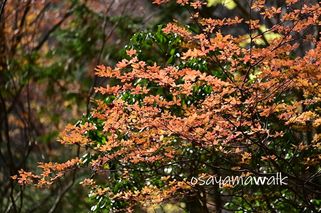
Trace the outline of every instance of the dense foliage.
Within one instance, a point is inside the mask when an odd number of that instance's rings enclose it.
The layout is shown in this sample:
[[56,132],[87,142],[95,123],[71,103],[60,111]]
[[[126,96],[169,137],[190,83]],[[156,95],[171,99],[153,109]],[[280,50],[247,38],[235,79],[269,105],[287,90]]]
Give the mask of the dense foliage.
[[[51,185],[72,170],[83,169],[92,173],[80,183],[92,190],[89,196],[96,200],[92,210],[97,212],[124,211],[128,212],[139,207],[149,206],[156,208],[167,203],[183,203],[180,207],[189,212],[210,212],[222,210],[260,212],[318,212],[321,200],[320,156],[321,122],[320,112],[321,92],[320,58],[321,48],[319,37],[321,6],[313,1],[286,0],[278,8],[259,0],[246,5],[234,0],[236,7],[245,15],[241,17],[217,18],[209,17],[205,2],[197,1],[180,0],[176,2],[188,11],[194,23],[187,25],[175,20],[153,32],[143,32],[135,35],[126,47],[126,56],[113,68],[102,65],[96,67],[97,76],[111,79],[109,85],[94,89],[103,96],[93,100],[94,107],[91,112],[75,125],[68,125],[61,134],[60,143],[86,149],[86,154],[63,163],[39,163],[44,173],[37,175],[20,170],[20,176],[13,176],[22,184],[34,184],[39,187]],[[156,0],[155,5],[171,2]],[[235,29],[233,34],[229,33],[231,28]]]
[[121,51],[130,38],[135,32],[154,27],[158,23],[155,19],[156,14],[150,14],[151,5],[146,1],[138,1],[126,0],[118,2],[113,0],[103,1],[70,0],[64,1],[49,0],[43,1],[30,1],[6,0],[0,2],[0,212],[73,212],[91,208],[91,204],[85,202],[88,190],[77,184],[82,178],[81,171],[71,172],[49,189],[39,190],[34,187],[22,187],[9,177],[18,173],[20,169],[36,172],[35,164],[40,161],[65,161],[79,154],[78,147],[67,148],[57,143],[56,139],[59,134],[69,122],[76,123],[81,116],[88,113],[91,107],[89,99],[94,93],[94,86],[105,84],[106,80],[94,76],[94,67],[98,64],[103,63],[113,65],[121,58]]

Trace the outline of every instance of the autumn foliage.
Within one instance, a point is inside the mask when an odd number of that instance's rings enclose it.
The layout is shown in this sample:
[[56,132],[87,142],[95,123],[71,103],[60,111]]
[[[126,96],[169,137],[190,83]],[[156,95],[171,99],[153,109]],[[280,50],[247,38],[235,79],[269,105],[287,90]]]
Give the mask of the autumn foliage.
[[[98,200],[93,210],[102,211],[132,211],[137,205],[148,206],[170,202],[186,202],[198,207],[198,212],[220,211],[224,209],[235,211],[267,212],[288,211],[305,211],[317,212],[321,199],[320,156],[321,134],[320,130],[321,90],[321,44],[319,37],[321,6],[313,1],[286,0],[281,8],[270,7],[262,0],[254,1],[247,9],[251,16],[219,19],[199,15],[206,3],[198,1],[176,1],[191,12],[191,19],[195,22],[193,26],[182,25],[174,20],[152,35],[146,36],[146,41],[154,43],[149,48],[167,48],[166,59],[143,55],[144,50],[140,52],[138,34],[126,48],[126,57],[113,68],[100,65],[95,69],[98,76],[117,80],[117,84],[96,88],[96,92],[101,93],[103,98],[92,100],[96,105],[88,118],[84,118],[76,125],[68,125],[58,140],[63,144],[82,147],[86,154],[80,158],[72,159],[65,163],[42,163],[38,166],[45,172],[37,176],[21,170],[19,176],[15,176],[21,184],[32,183],[39,187],[48,186],[71,170],[85,169],[92,173],[80,183],[92,189],[91,196]],[[249,185],[213,184],[209,185],[191,184],[191,178],[238,176],[270,176],[279,172],[287,178],[287,185]],[[225,34],[224,30],[231,28],[245,29],[247,33],[235,35]],[[274,24],[265,30],[261,27],[265,21]],[[154,5],[170,2],[155,0]]]

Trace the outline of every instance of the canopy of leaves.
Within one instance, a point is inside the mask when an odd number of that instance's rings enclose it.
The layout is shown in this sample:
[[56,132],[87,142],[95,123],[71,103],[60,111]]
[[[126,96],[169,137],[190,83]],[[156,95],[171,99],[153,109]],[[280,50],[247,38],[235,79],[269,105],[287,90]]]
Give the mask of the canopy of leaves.
[[[254,1],[247,9],[251,16],[217,19],[199,16],[205,3],[198,1],[178,0],[177,3],[191,12],[191,19],[196,23],[192,26],[182,25],[175,20],[153,33],[146,32],[135,35],[127,47],[125,57],[113,68],[102,65],[96,67],[96,76],[114,79],[115,84],[94,89],[104,97],[93,101],[95,105],[90,114],[76,125],[68,125],[59,140],[63,144],[81,147],[87,151],[86,155],[61,164],[41,164],[42,174],[36,175],[20,170],[20,176],[13,176],[22,184],[32,183],[40,187],[49,185],[71,170],[83,168],[93,173],[80,183],[92,189],[90,196],[97,201],[92,211],[132,211],[137,205],[150,206],[176,201],[194,204],[185,206],[187,211],[194,211],[189,206],[198,206],[198,212],[220,211],[226,209],[231,211],[272,212],[297,211],[318,212],[321,199],[320,156],[321,124],[320,112],[321,92],[320,58],[321,48],[319,30],[321,9],[318,3],[312,2],[301,3],[295,0],[287,0],[281,9],[270,6],[262,0]],[[210,184],[192,183],[192,179],[209,180],[214,177],[233,177],[246,178],[250,176],[270,177],[277,174],[286,177],[286,184],[275,183],[265,184],[233,184],[221,181]],[[234,35],[224,33],[224,28],[246,28],[247,33]],[[271,20],[272,26],[262,28],[264,20]],[[155,0],[155,4],[166,3],[170,0]],[[96,178],[103,175],[107,178],[101,182]],[[305,45],[312,48],[303,49]]]

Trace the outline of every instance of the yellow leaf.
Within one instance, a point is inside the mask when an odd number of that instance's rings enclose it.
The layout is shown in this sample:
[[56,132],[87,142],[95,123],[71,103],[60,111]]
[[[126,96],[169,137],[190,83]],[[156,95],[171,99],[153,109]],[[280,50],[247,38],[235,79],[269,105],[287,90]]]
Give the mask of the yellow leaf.
[[228,8],[230,10],[234,9],[236,6],[235,2],[233,1],[235,0],[208,0],[207,8],[208,7],[210,7],[214,5],[221,4]]

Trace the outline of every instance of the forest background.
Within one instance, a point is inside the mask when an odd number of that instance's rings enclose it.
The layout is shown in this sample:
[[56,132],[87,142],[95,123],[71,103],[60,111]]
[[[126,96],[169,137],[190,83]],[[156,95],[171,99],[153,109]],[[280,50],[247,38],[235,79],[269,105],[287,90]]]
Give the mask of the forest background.
[[[180,43],[176,38],[168,37],[161,33],[161,29],[174,20],[194,33],[201,34],[202,29],[196,19],[211,18],[218,20],[238,18],[245,20],[236,27],[221,26],[210,33],[214,34],[223,30],[225,35],[244,36],[243,49],[251,49],[268,47],[272,39],[279,39],[284,32],[277,33],[273,26],[279,26],[281,17],[286,11],[295,12],[296,16],[287,21],[311,21],[296,30],[294,26],[289,33],[295,37],[281,44],[289,44],[297,47],[288,49],[291,61],[298,57],[304,57],[310,49],[320,48],[315,41],[319,41],[320,29],[319,25],[320,10],[318,1],[236,1],[208,1],[206,6],[201,7],[183,4],[188,1],[170,2],[162,5],[160,1],[116,1],[111,0],[91,1],[72,0],[68,1],[1,1],[0,22],[0,152],[0,212],[76,212],[99,211],[105,208],[100,192],[88,199],[89,189],[83,187],[78,183],[89,177],[93,169],[75,167],[64,174],[63,179],[57,178],[54,184],[47,188],[39,189],[33,186],[20,185],[13,177],[21,170],[39,173],[41,169],[36,169],[37,162],[65,162],[77,156],[91,161],[81,145],[68,146],[57,143],[57,138],[69,123],[83,128],[80,119],[95,123],[90,118],[92,108],[96,106],[90,99],[104,99],[103,95],[95,92],[95,87],[110,85],[116,85],[119,81],[103,77],[108,75],[103,65],[116,67],[122,59],[137,53],[128,51],[132,48],[142,51],[141,60],[166,65],[177,62],[184,51],[172,50],[173,46],[162,46],[166,39]],[[267,143],[262,148],[265,152],[255,152],[246,145],[242,148],[233,146],[226,148],[236,155],[242,151],[240,168],[228,166],[230,170],[249,171],[256,172],[247,165],[259,165],[259,161],[271,161],[269,165],[259,166],[274,172],[281,166],[283,161],[287,161],[285,172],[290,163],[303,161],[298,168],[290,166],[289,171],[293,172],[293,185],[280,194],[263,192],[255,197],[243,197],[234,202],[246,209],[259,210],[260,203],[264,203],[263,210],[277,211],[274,206],[279,210],[291,208],[307,212],[317,212],[320,204],[320,176],[318,164],[320,162],[318,130],[318,110],[319,98],[314,99],[319,90],[317,70],[312,70],[307,83],[301,81],[297,91],[288,93],[298,101],[315,100],[305,104],[301,111],[294,111],[295,104],[277,89],[269,91],[278,99],[269,106],[279,109],[274,111],[283,115],[282,107],[297,114],[298,123],[289,117],[283,122],[275,121],[276,117],[271,118],[276,138],[283,134],[278,128],[282,127],[286,137],[279,142],[286,145],[284,149],[269,153],[271,149]],[[204,193],[215,198],[218,192],[199,187],[196,191],[196,197],[189,194],[180,199],[175,195],[170,205],[153,207],[153,211],[163,211],[170,206],[169,212],[180,211],[184,207],[186,211],[195,212],[221,211],[225,208],[236,208],[222,196],[230,196],[226,191],[217,199],[207,201]],[[201,162],[222,163],[230,161],[221,145],[207,153],[202,153],[188,156]],[[264,133],[255,118],[251,118],[254,123],[251,133],[245,126],[233,139],[237,140],[240,132],[255,142],[251,135],[261,137]],[[119,201],[118,208],[135,207],[136,211],[147,211],[147,207],[137,205],[142,197],[133,198],[134,204]],[[157,133],[164,138],[174,136],[187,141],[194,137],[193,132],[202,131],[195,126],[188,129],[190,138],[180,135]],[[194,53],[186,51],[183,60],[191,57],[190,64],[194,64],[193,57],[204,57],[194,48],[197,43],[189,46],[182,47],[196,51]],[[256,81],[261,73],[256,71],[252,73],[245,73],[243,81],[250,84]],[[99,185],[106,185],[106,174],[95,171],[92,175]],[[175,156],[188,152],[175,143],[176,151],[167,147],[163,151]],[[244,62],[251,69],[261,62],[258,55],[258,62],[251,58]],[[221,63],[207,65],[209,69],[225,71]],[[261,27],[251,26],[246,22],[256,18],[261,23]],[[319,57],[315,56],[312,60],[311,70],[318,66]],[[304,189],[297,194],[290,191],[302,185]],[[302,88],[315,88],[308,94],[301,92]],[[260,13],[260,6],[274,9]],[[184,39],[188,36],[178,29],[177,33]],[[214,74],[224,81],[229,81],[220,73]],[[219,151],[223,153],[212,160],[213,153]],[[199,150],[198,146],[191,140],[193,150]],[[312,9],[305,9],[306,13],[299,13],[308,4]],[[219,173],[220,167],[214,167],[209,170]],[[182,163],[178,168],[184,167],[183,161],[174,160],[177,164]],[[187,99],[180,104],[190,107]],[[173,170],[173,166],[167,165],[167,172]],[[199,94],[198,103],[203,100],[203,95]],[[113,108],[114,104],[107,101],[108,107]],[[150,32],[156,33],[159,37],[154,38]],[[198,9],[197,16],[193,11],[193,7]],[[251,155],[261,157],[253,160]],[[300,82],[295,77],[292,82]],[[140,180],[140,185],[144,185],[144,180]],[[304,112],[317,112],[312,115]],[[314,35],[314,40],[307,35]],[[180,201],[184,201],[184,205],[180,205]],[[273,200],[279,200],[276,205]],[[261,41],[255,44],[256,39]],[[307,77],[300,76],[301,80]]]

